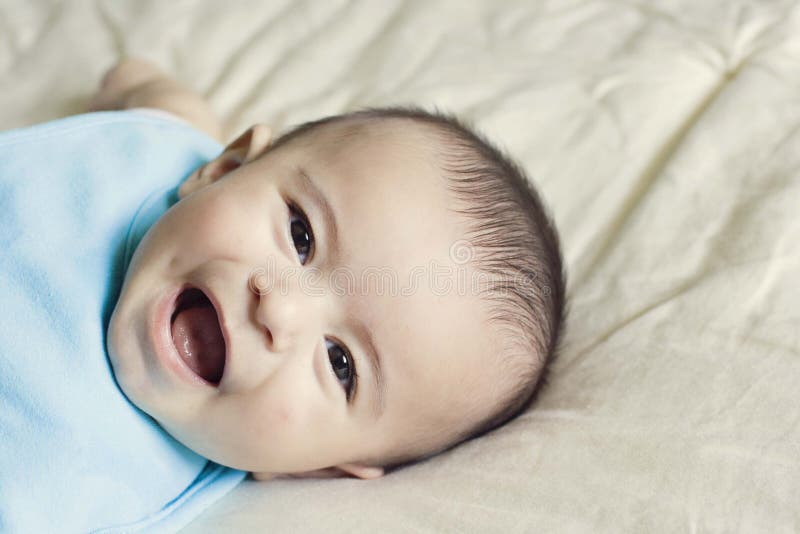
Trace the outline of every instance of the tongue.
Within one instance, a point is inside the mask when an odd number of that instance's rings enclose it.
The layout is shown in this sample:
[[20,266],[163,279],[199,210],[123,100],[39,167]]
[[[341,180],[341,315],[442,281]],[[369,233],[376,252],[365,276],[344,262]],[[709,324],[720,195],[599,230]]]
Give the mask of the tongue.
[[173,341],[181,357],[194,372],[209,382],[216,383],[222,378],[225,360],[225,347],[217,316],[213,306],[207,306],[195,307],[182,310],[175,317],[172,324],[172,335]]

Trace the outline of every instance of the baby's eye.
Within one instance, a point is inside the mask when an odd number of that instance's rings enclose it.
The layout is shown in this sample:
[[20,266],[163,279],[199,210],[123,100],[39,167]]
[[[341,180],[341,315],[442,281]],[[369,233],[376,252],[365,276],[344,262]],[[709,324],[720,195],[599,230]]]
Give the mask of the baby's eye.
[[307,218],[303,212],[298,208],[290,206],[290,235],[299,258],[301,264],[305,266],[313,251],[314,239],[312,230]]
[[339,380],[346,392],[348,401],[351,399],[357,377],[355,370],[355,363],[350,353],[345,347],[334,341],[326,339],[326,346],[332,368],[337,379]]

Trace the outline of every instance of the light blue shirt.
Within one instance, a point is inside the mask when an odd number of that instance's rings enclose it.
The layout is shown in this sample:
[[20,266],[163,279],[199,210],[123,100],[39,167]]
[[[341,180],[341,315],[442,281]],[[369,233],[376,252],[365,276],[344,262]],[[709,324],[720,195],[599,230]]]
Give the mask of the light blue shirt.
[[116,384],[105,348],[106,331],[131,253],[149,227],[176,201],[176,186],[197,167],[221,153],[221,145],[186,124],[127,112],[104,112],[81,115],[0,133],[0,532],[175,532],[241,481],[247,473],[214,464],[175,441],[153,419],[130,403]]

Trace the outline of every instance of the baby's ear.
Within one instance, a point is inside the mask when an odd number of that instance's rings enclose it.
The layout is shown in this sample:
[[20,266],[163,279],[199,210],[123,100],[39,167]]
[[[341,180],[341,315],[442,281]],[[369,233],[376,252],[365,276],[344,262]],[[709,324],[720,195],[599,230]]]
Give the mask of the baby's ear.
[[263,124],[256,124],[248,129],[227,146],[218,157],[195,170],[179,187],[178,195],[181,199],[215,182],[233,170],[255,159],[265,152],[272,140],[272,133],[270,128]]
[[[283,475],[279,475],[291,478],[339,478],[347,476],[351,476],[362,479],[372,479],[382,477],[385,470],[381,467],[374,467],[355,464],[341,464],[339,466]],[[261,481],[269,480],[280,476],[273,473],[259,473],[253,472],[252,476],[254,480]]]
[[373,479],[378,478],[384,475],[384,471],[383,467],[376,467],[357,464],[341,464],[336,468],[343,472],[352,476],[362,479]]

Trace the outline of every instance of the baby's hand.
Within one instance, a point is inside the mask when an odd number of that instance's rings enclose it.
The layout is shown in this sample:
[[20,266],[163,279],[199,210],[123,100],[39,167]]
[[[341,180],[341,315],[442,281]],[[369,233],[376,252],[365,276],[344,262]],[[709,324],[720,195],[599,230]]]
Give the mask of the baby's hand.
[[89,111],[118,110],[143,107],[164,110],[180,117],[220,142],[222,126],[208,102],[199,94],[185,86],[153,64],[145,60],[134,58],[124,58],[106,72],[98,90],[92,97],[88,105]]
[[149,90],[155,81],[170,79],[163,71],[154,64],[142,59],[132,58],[126,58],[119,61],[106,72],[101,82],[98,90],[92,97],[88,105],[89,111],[114,110],[120,110],[135,106],[134,101],[139,99],[137,95]]

